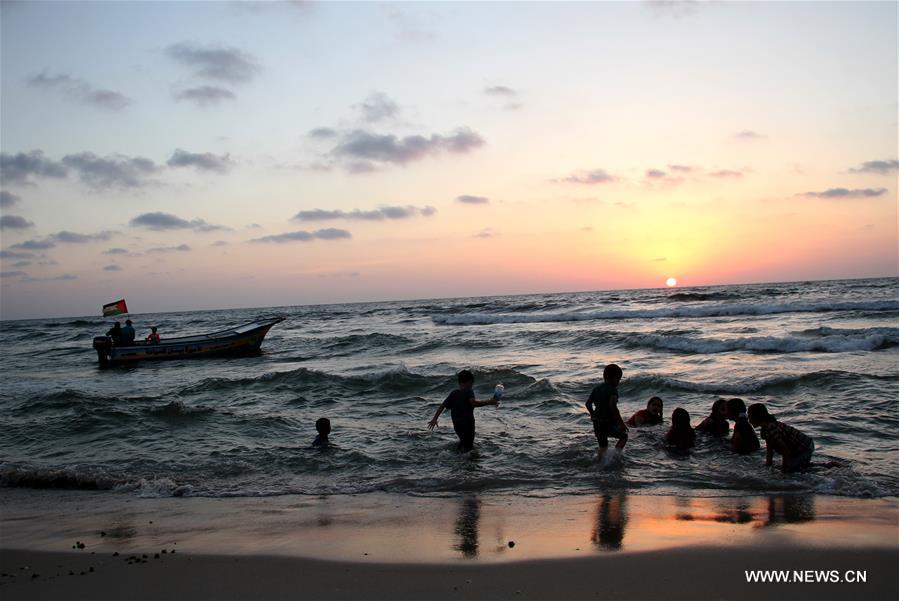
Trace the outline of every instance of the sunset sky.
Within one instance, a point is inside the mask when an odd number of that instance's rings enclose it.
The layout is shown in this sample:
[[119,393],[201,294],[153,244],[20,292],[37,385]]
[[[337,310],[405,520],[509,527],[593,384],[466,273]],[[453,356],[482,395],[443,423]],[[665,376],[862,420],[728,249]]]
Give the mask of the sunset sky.
[[166,2],[2,2],[2,266],[0,318],[98,314],[100,305],[125,296],[133,312],[663,286],[673,276],[681,286],[897,275],[897,3],[710,3],[698,2],[555,3],[296,3]]

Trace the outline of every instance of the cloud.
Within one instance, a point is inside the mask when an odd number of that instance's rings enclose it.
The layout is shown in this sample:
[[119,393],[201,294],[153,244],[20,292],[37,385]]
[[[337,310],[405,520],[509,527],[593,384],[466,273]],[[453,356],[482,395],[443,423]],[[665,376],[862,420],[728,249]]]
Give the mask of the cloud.
[[17,262],[15,263],[11,266],[17,268],[30,266],[32,263],[32,261],[26,260],[22,260]]
[[692,173],[695,169],[694,167],[686,165],[673,164],[669,164],[668,167],[671,171],[675,171],[681,173]]
[[351,272],[326,272],[314,274],[319,278],[351,278],[360,277],[360,272],[356,271]]
[[115,248],[111,248],[103,252],[102,254],[107,255],[129,255],[129,251],[126,249],[117,247]]
[[483,90],[485,94],[493,96],[508,97],[514,97],[518,95],[517,91],[509,87],[501,85],[496,85],[487,87]]
[[47,238],[53,242],[81,244],[96,241],[108,241],[116,232],[106,230],[95,234],[84,234],[68,231],[61,231],[51,235]]
[[381,92],[377,92],[370,94],[357,108],[361,111],[365,121],[372,123],[387,119],[396,119],[399,115],[400,109],[399,105],[385,94]]
[[766,135],[750,130],[743,130],[733,134],[733,138],[740,140],[748,141],[766,139],[767,137]]
[[21,282],[30,282],[53,281],[66,281],[77,280],[78,278],[77,276],[69,274],[63,274],[58,276],[41,278],[25,277],[22,278]]
[[214,242],[209,246],[217,247],[226,246],[229,244],[227,241],[222,240],[218,240]]
[[868,161],[863,163],[858,167],[850,169],[850,172],[855,173],[873,173],[881,175],[886,175],[890,173],[899,171],[899,160],[891,159],[893,160],[882,160]]
[[124,155],[116,154],[105,157],[100,157],[90,151],[67,155],[60,162],[66,167],[75,171],[83,183],[94,188],[140,188],[148,183],[148,177],[158,172],[159,168],[152,160],[141,157],[131,157]]
[[226,101],[235,100],[236,96],[231,90],[222,87],[206,85],[185,89],[175,93],[174,98],[178,101],[187,101],[192,102],[199,107],[204,107],[216,105]]
[[874,189],[870,188],[857,189],[837,188],[832,188],[819,192],[807,192],[799,194],[799,196],[828,199],[839,198],[869,198],[881,196],[887,192],[887,189],[883,188]]
[[14,215],[4,215],[0,217],[0,229],[27,229],[34,226],[33,222],[29,221],[22,217]]
[[731,170],[724,169],[708,173],[711,177],[720,178],[740,178],[744,175],[741,171]]
[[406,219],[417,216],[430,217],[436,213],[436,209],[430,206],[420,207],[408,206],[383,206],[377,209],[369,210],[362,210],[356,209],[352,211],[315,209],[300,211],[291,219],[297,221],[321,221],[342,219],[347,220],[357,220],[374,221]]
[[653,260],[656,262],[666,262],[668,258],[664,257],[660,257]]
[[29,275],[23,271],[0,271],[0,278],[8,278],[24,276]]
[[29,251],[36,250],[47,250],[55,247],[56,245],[53,241],[46,239],[44,240],[29,240],[12,245],[11,248],[16,249]]
[[14,154],[0,153],[0,181],[3,185],[14,184],[29,184],[32,177],[63,178],[67,176],[67,169],[63,164],[45,158],[43,152],[39,150],[34,150],[29,153],[21,153]]
[[615,182],[619,179],[611,175],[602,169],[594,169],[589,171],[582,170],[574,173],[562,179],[553,180],[558,183],[570,183],[585,184],[589,185]]
[[648,169],[645,174],[647,178],[654,179],[663,179],[667,177],[666,172],[658,169]]
[[473,235],[472,237],[477,238],[484,239],[491,238],[495,237],[499,235],[496,231],[488,227]]
[[248,53],[236,48],[214,45],[201,46],[184,42],[168,46],[165,51],[168,56],[174,60],[191,69],[194,76],[203,79],[233,83],[247,82],[257,75],[261,69],[253,56]]
[[333,240],[348,239],[352,237],[350,232],[345,230],[333,228],[325,228],[314,232],[300,231],[289,232],[281,234],[266,236],[249,240],[252,243],[271,243],[306,242],[312,241],[317,239],[324,240]]
[[119,266],[114,264],[110,264],[103,267],[103,270],[106,271],[111,272],[115,272],[122,271],[122,268]]
[[20,197],[16,195],[4,190],[0,190],[0,208],[8,208],[12,207],[17,204],[21,201]]
[[129,225],[133,227],[142,227],[157,231],[188,229],[205,232],[230,229],[223,226],[210,224],[202,219],[194,219],[189,221],[172,214],[160,212],[152,212],[138,215],[129,221]]
[[58,90],[63,92],[67,97],[77,102],[105,110],[119,111],[128,107],[133,101],[127,96],[117,91],[96,88],[84,80],[65,74],[49,75],[45,71],[28,79],[28,85],[37,88]]
[[467,195],[461,195],[456,197],[456,201],[463,204],[475,205],[488,204],[489,202],[489,198],[483,196]]
[[0,250],[0,259],[27,259],[34,258],[35,254],[28,252],[19,252],[8,250]]
[[331,151],[334,155],[346,159],[402,165],[444,152],[459,154],[467,153],[486,144],[484,139],[475,132],[467,128],[459,128],[449,135],[432,134],[428,137],[415,135],[399,138],[394,135],[381,135],[359,130],[351,132]]
[[194,167],[199,171],[211,171],[219,173],[225,173],[233,167],[234,163],[231,159],[229,154],[219,155],[215,155],[211,153],[193,153],[185,151],[179,148],[175,150],[171,157],[167,162],[167,166],[175,168],[180,167]]
[[176,246],[160,247],[156,247],[148,249],[145,253],[152,254],[164,253],[173,252],[188,252],[192,250],[190,246],[186,244],[181,244]]
[[308,136],[313,138],[324,139],[332,138],[336,137],[338,133],[335,129],[327,127],[318,127],[309,131]]

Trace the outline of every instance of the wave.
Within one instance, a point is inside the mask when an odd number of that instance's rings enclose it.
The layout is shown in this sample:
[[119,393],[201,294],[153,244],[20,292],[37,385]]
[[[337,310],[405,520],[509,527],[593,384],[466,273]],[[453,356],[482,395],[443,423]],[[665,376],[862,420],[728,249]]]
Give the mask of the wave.
[[849,311],[867,311],[874,312],[899,310],[899,301],[894,300],[824,303],[739,304],[729,304],[710,306],[697,306],[650,309],[608,310],[556,313],[521,314],[509,313],[504,314],[462,313],[432,316],[433,322],[440,325],[487,325],[511,323],[546,323],[616,319],[621,320],[643,318],[691,318],[769,315],[787,313],[815,313]]
[[[819,328],[818,333],[823,334],[816,338],[791,336],[785,337],[747,337],[726,339],[697,338],[685,336],[672,336],[653,334],[637,334],[627,337],[627,343],[636,346],[689,353],[706,354],[740,351],[767,353],[824,352],[830,353],[881,350],[899,345],[899,328],[872,328],[864,330],[846,330],[838,331],[827,328]],[[824,333],[829,330],[834,333]]]
[[126,483],[122,478],[104,473],[91,473],[65,469],[39,468],[5,466],[0,469],[0,487],[13,488],[88,490],[111,490]]
[[701,301],[724,300],[731,300],[744,297],[742,295],[738,294],[719,292],[704,293],[688,292],[679,292],[667,296],[667,300],[684,301]]
[[628,389],[646,390],[651,391],[663,389],[678,391],[739,395],[769,393],[799,386],[815,389],[838,385],[845,385],[872,380],[895,382],[898,377],[886,375],[863,374],[834,370],[823,370],[798,374],[782,374],[769,377],[749,380],[737,380],[730,382],[694,382],[660,374],[648,374],[636,376],[628,380]]

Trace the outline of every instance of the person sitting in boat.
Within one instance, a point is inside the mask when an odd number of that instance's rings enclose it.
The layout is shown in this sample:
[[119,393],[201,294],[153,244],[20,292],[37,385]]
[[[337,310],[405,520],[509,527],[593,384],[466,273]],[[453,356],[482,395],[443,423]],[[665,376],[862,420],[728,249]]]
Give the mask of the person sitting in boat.
[[151,326],[151,332],[145,339],[148,343],[153,344],[160,344],[160,336],[157,331],[157,326]]
[[117,321],[111,329],[107,331],[106,336],[110,337],[114,346],[120,345],[122,340],[122,330],[121,323]]
[[125,346],[133,345],[136,334],[132,321],[128,319],[125,326],[121,328],[121,344]]

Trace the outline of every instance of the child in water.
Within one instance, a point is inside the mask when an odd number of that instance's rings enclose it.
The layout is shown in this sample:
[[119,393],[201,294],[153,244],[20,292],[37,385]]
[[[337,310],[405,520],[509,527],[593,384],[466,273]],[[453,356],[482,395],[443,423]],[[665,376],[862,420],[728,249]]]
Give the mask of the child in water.
[[754,430],[748,420],[746,406],[743,400],[738,398],[732,398],[727,401],[728,420],[729,419],[735,422],[734,429],[731,441],[732,450],[739,454],[748,454],[756,451],[760,449],[760,442]]
[[459,451],[464,452],[472,451],[475,434],[474,408],[492,405],[498,405],[498,398],[501,393],[499,387],[492,399],[485,401],[477,401],[473,390],[474,378],[473,374],[467,370],[462,370],[457,377],[459,388],[451,392],[437,410],[433,418],[428,424],[428,429],[432,430],[438,426],[438,418],[444,410],[449,409],[451,413],[454,429],[459,439]]
[[618,399],[617,387],[623,376],[623,370],[616,364],[609,364],[603,370],[603,383],[593,389],[586,403],[586,407],[593,423],[594,432],[599,445],[598,458],[602,460],[608,447],[608,436],[619,439],[615,446],[619,450],[623,449],[628,439],[628,429],[622,419],[617,405]]
[[654,425],[661,424],[663,420],[663,402],[660,397],[655,396],[650,398],[645,409],[638,410],[626,421],[626,425],[630,427],[637,427],[645,425]]
[[689,413],[684,408],[676,408],[672,414],[672,425],[665,438],[666,444],[678,451],[684,452],[695,446],[695,432],[691,426]]
[[330,420],[327,418],[319,418],[315,424],[316,429],[318,433],[311,446],[315,448],[327,448],[329,445],[328,437],[331,430]]
[[757,403],[750,406],[748,412],[748,419],[752,426],[761,427],[761,437],[766,440],[766,465],[771,466],[773,462],[773,455],[775,451],[782,455],[782,468],[785,473],[804,469],[808,467],[815,447],[814,442],[811,438],[795,428],[778,421],[770,414],[764,404]]
[[696,431],[701,432],[715,436],[726,436],[730,431],[730,427],[727,418],[727,401],[724,399],[718,399],[713,403],[710,415],[703,420],[696,428]]

